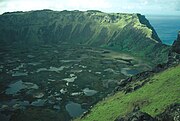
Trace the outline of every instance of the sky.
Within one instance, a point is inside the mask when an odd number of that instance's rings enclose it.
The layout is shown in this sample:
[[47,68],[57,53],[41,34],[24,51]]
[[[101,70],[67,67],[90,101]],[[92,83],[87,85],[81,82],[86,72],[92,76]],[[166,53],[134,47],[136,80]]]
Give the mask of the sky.
[[45,9],[49,9],[58,11],[65,10],[79,10],[83,11],[90,10],[99,10],[104,12],[113,13],[111,12],[120,13],[139,13],[147,15],[147,14],[166,15],[180,15],[180,0],[0,0],[0,14],[5,13],[3,12],[23,11],[40,10]]

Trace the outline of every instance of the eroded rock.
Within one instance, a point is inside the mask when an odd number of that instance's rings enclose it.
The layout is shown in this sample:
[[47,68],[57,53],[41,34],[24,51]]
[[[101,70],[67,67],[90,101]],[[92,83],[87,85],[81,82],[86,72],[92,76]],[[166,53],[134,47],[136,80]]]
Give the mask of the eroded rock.
[[155,121],[157,120],[153,118],[153,117],[146,113],[139,111],[135,112],[133,112],[124,117],[120,117],[115,120],[116,121]]
[[175,40],[172,46],[172,51],[177,53],[180,54],[180,30],[178,34],[177,40]]
[[166,109],[163,113],[155,117],[159,120],[157,121],[180,121],[180,104],[176,104],[172,105]]

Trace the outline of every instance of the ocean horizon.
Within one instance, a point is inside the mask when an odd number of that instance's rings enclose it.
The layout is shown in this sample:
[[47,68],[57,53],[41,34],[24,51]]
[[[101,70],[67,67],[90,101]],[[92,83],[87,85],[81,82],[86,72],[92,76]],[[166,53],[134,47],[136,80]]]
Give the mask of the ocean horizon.
[[160,38],[163,43],[168,45],[172,45],[173,43],[177,38],[178,31],[180,30],[180,16],[170,15],[146,15],[146,17],[154,28]]

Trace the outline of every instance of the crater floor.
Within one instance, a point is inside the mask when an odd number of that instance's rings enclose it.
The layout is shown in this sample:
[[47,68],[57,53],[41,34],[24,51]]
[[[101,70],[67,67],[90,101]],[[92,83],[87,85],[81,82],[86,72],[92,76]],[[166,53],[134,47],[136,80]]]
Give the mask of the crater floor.
[[65,45],[48,45],[34,46],[28,49],[26,48],[22,49],[9,46],[7,47],[1,48],[0,57],[0,107],[0,117],[3,117],[4,121],[9,120],[15,121],[20,120],[32,120],[36,119],[53,120],[69,120],[79,116],[93,105],[108,95],[118,84],[121,80],[133,75],[151,68],[145,61],[127,54],[104,49],[102,48],[95,48],[79,45]]

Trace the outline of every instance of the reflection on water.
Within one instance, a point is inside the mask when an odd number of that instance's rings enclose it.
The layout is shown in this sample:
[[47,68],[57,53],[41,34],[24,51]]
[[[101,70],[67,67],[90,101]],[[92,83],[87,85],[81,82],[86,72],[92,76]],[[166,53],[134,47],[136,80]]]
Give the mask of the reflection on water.
[[29,74],[26,72],[16,72],[11,75],[13,76],[27,76]]
[[57,73],[61,71],[65,68],[69,68],[65,66],[58,67],[60,68],[54,67],[51,66],[49,69],[45,68],[40,68],[35,72],[48,71],[53,72],[57,72]]
[[84,94],[87,96],[92,96],[96,94],[98,92],[94,90],[90,90],[89,88],[84,88],[86,89],[83,89]]
[[[120,73],[122,68],[124,69],[124,73],[128,75],[136,73],[135,67],[139,70],[140,66],[130,66],[126,63],[123,63],[113,58],[121,58],[125,56],[125,55],[115,53],[115,55],[110,52],[108,56],[106,54],[102,54],[103,50],[93,48],[89,48],[84,47],[82,48],[78,46],[77,50],[73,49],[74,45],[72,47],[68,45],[58,46],[53,46],[49,48],[36,47],[29,52],[20,51],[20,52],[12,48],[8,54],[4,53],[2,56],[2,60],[0,63],[0,72],[3,74],[0,78],[5,86],[5,87],[0,88],[1,93],[2,91],[0,102],[0,113],[1,109],[6,110],[15,111],[19,109],[23,111],[28,112],[29,107],[34,109],[38,109],[38,113],[43,112],[45,108],[52,110],[55,114],[57,111],[59,116],[69,113],[67,120],[79,116],[87,109],[112,91],[117,85],[118,80],[126,78],[126,75]],[[137,65],[141,65],[137,63],[142,61],[133,60]],[[47,51],[49,53],[44,55]],[[3,96],[10,98],[3,98]],[[25,116],[23,120],[26,120]],[[68,102],[73,101],[75,102]]]
[[45,99],[39,99],[31,103],[32,106],[37,106],[37,107],[41,106],[45,106],[44,105],[46,101]]
[[19,81],[18,81],[12,84],[10,84],[8,89],[6,89],[6,94],[15,94],[19,92],[21,90],[26,88],[26,87],[21,80]]
[[80,116],[80,115],[87,110],[83,109],[82,109],[81,105],[77,103],[71,102],[70,102],[66,105],[66,109],[71,117],[74,117],[72,118]]
[[57,110],[60,110],[60,106],[58,105],[54,105],[53,108]]
[[28,82],[24,82],[21,80],[16,82],[12,84],[11,84],[7,87],[10,87],[6,89],[5,94],[13,94],[14,95],[21,91],[23,89],[38,89],[39,87],[35,84]]
[[138,74],[140,72],[136,69],[126,68],[122,68],[121,71],[121,73],[127,76],[130,76]]
[[134,75],[139,73],[139,71],[135,69],[130,69],[132,70],[127,70],[127,73],[131,75]]

